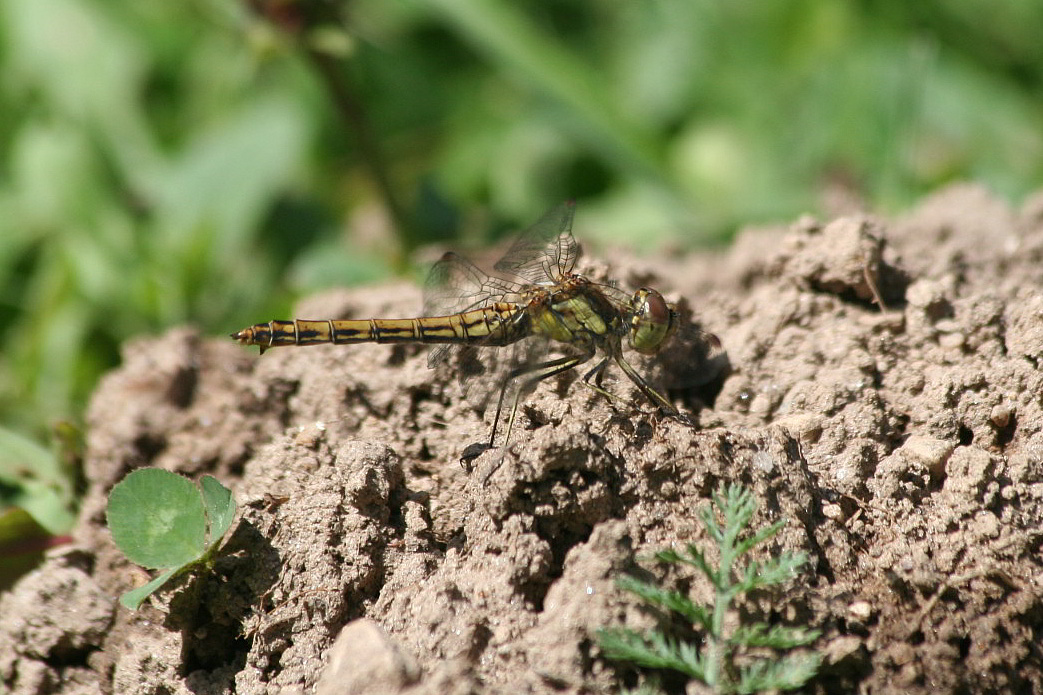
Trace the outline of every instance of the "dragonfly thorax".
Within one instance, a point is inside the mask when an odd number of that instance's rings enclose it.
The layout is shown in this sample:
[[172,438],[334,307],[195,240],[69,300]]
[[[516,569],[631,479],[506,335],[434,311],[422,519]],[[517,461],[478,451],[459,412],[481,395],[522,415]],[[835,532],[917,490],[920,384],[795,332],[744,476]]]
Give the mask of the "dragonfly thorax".
[[630,327],[628,336],[630,347],[643,354],[654,354],[660,349],[675,329],[677,324],[675,312],[658,291],[650,288],[640,288],[634,295],[631,302],[630,319]]

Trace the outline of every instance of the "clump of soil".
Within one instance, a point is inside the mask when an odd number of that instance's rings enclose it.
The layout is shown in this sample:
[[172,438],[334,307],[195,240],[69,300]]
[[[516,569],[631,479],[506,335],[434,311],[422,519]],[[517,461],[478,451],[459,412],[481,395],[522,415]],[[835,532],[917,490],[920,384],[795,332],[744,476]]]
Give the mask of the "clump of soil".
[[[607,399],[567,375],[544,382],[525,402],[505,457],[490,449],[462,467],[461,454],[487,438],[493,412],[480,413],[451,371],[428,371],[424,349],[416,346],[326,346],[249,354],[226,339],[205,339],[185,328],[126,346],[124,365],[102,382],[90,406],[87,472],[90,485],[74,547],[56,552],[0,600],[0,682],[8,692],[261,693],[610,693],[637,682],[634,670],[602,661],[593,635],[603,625],[649,626],[656,620],[613,586],[616,575],[639,567],[665,574],[642,559],[666,545],[691,542],[712,549],[695,513],[722,481],[751,486],[760,502],[757,523],[790,520],[767,552],[804,551],[812,559],[807,571],[778,595],[757,597],[741,606],[742,616],[822,629],[823,670],[808,688],[818,692],[995,693],[1043,691],[1043,558],[1043,196],[1031,200],[1017,213],[972,185],[945,190],[895,221],[858,216],[744,233],[727,253],[658,260],[611,255],[607,270],[627,286],[651,285],[689,300],[701,325],[721,338],[732,369],[725,379],[670,394],[694,422],[658,417],[620,373],[604,384],[624,401]],[[129,470],[146,465],[217,476],[232,487],[243,511],[214,574],[188,577],[134,614],[116,606],[115,596],[147,579],[119,556],[103,527],[106,491]],[[408,316],[420,305],[418,289],[399,285],[317,296],[298,308],[302,317]],[[709,587],[672,569],[664,578],[705,598]],[[641,369],[669,389],[672,370],[641,362]]]

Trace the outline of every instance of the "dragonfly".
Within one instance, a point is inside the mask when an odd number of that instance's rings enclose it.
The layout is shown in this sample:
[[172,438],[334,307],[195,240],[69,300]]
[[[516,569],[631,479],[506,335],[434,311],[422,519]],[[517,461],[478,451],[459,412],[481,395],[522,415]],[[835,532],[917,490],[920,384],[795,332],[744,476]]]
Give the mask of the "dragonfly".
[[[624,343],[642,355],[657,355],[678,332],[681,316],[658,290],[643,286],[631,295],[613,285],[598,283],[575,271],[580,249],[571,232],[576,205],[571,201],[551,210],[537,223],[520,234],[489,274],[455,252],[446,252],[431,270],[424,288],[423,317],[407,318],[275,320],[250,326],[230,335],[242,345],[259,346],[261,353],[273,347],[327,344],[387,343],[422,343],[435,345],[428,357],[429,368],[441,365],[453,347],[508,347],[530,338],[542,337],[542,359],[532,359],[533,351],[518,351],[529,358],[508,360],[511,367],[498,377],[499,395],[487,448],[495,448],[497,432],[506,405],[509,410],[503,447],[509,442],[521,398],[542,381],[600,358],[583,377],[583,383],[607,397],[623,400],[601,387],[602,373],[611,362],[617,365],[636,387],[665,416],[690,422],[624,358]],[[705,354],[722,352],[717,337],[694,328]],[[547,344],[558,346],[562,355],[550,358]],[[699,381],[709,381],[715,374],[709,373]]]

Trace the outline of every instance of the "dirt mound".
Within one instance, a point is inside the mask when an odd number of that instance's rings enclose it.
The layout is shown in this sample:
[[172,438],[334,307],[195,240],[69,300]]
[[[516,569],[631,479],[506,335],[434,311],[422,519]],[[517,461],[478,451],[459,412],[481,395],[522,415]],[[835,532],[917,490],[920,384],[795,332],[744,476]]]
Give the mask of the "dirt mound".
[[[948,188],[896,221],[850,216],[824,224],[801,219],[788,230],[747,231],[726,254],[655,260],[610,256],[609,270],[626,286],[649,284],[691,300],[700,323],[722,339],[733,371],[714,387],[671,393],[696,424],[657,417],[620,373],[606,386],[637,404],[626,406],[575,384],[575,373],[547,381],[527,400],[501,467],[497,450],[480,454],[469,473],[459,461],[465,449],[488,436],[491,413],[479,414],[450,373],[427,370],[424,349],[416,346],[333,346],[275,350],[258,359],[225,339],[203,339],[185,329],[127,346],[124,366],[104,379],[90,407],[87,472],[91,485],[73,548],[62,549],[0,599],[0,680],[9,692],[236,693],[566,693],[615,692],[634,675],[601,660],[592,634],[602,625],[648,625],[651,618],[614,587],[613,578],[664,545],[692,542],[711,548],[695,512],[722,481],[739,481],[755,490],[759,523],[790,519],[769,551],[803,550],[812,566],[781,595],[740,606],[744,615],[819,628],[826,661],[812,688],[818,692],[986,693],[1043,691],[1043,556],[1043,196],[1016,213],[974,186]],[[189,577],[135,614],[117,607],[115,597],[146,578],[122,560],[103,529],[105,493],[126,472],[147,464],[194,475],[211,471],[233,488],[243,513],[214,575]],[[420,303],[417,289],[398,285],[317,296],[299,308],[300,316],[356,317],[410,315]],[[669,386],[670,372],[640,366]]]

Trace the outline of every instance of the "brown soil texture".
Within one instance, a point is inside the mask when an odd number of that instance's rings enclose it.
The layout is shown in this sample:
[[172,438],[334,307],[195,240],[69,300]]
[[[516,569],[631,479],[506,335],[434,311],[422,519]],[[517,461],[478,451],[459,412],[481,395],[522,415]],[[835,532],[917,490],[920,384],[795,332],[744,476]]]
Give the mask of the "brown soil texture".
[[[759,555],[802,550],[811,559],[804,572],[777,592],[748,598],[738,605],[740,618],[819,628],[823,667],[806,691],[846,693],[1043,693],[1043,194],[1014,211],[976,186],[962,185],[942,191],[892,221],[857,215],[744,232],[727,252],[642,259],[611,253],[585,271],[611,274],[626,287],[649,285],[690,301],[699,323],[722,339],[732,370],[712,388],[669,391],[693,423],[661,417],[614,367],[605,386],[625,399],[609,400],[567,374],[545,381],[525,402],[501,467],[496,449],[478,455],[469,473],[460,462],[465,449],[487,438],[493,413],[476,410],[452,370],[428,370],[423,346],[331,346],[274,350],[260,357],[228,341],[181,329],[126,345],[123,366],[105,378],[90,404],[86,474],[90,485],[75,538],[0,598],[0,690],[15,693],[613,693],[641,682],[636,670],[603,660],[594,636],[603,625],[652,626],[659,618],[613,584],[620,572],[646,572],[705,600],[710,589],[702,577],[647,560],[653,551],[688,542],[715,552],[696,514],[719,484],[739,481],[756,493],[758,526],[785,517],[789,522]],[[242,510],[214,572],[185,575],[135,613],[119,607],[116,596],[148,579],[117,552],[104,526],[105,495],[116,481],[140,466],[158,466],[194,477],[210,472],[232,488]],[[396,285],[316,296],[298,307],[303,317],[409,316],[420,304],[418,288]],[[671,386],[671,363],[658,370],[644,360],[634,364],[662,387]]]

